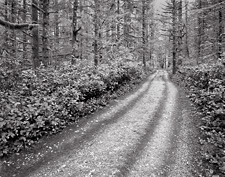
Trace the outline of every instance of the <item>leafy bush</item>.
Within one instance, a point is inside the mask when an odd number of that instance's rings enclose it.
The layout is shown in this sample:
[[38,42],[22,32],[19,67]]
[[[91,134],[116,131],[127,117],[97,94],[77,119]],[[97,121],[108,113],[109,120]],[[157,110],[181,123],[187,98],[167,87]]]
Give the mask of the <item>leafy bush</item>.
[[33,70],[19,71],[6,71],[2,69],[0,71],[0,129],[0,157],[14,152],[18,152],[24,147],[31,145],[44,135],[56,133],[66,126],[67,124],[72,123],[79,118],[92,112],[98,108],[107,104],[110,98],[120,93],[120,91],[124,92],[134,85],[138,83],[146,76],[141,67],[135,64],[114,63],[110,65],[102,65],[98,67],[84,65],[81,63],[75,66],[66,66],[60,70],[48,69],[40,69],[35,72]]
[[225,116],[225,66],[218,64],[212,66],[203,65],[196,67],[189,67],[181,68],[178,72],[174,79],[188,90],[190,99],[191,99],[203,114],[201,130],[202,130],[203,136],[201,137],[201,141],[203,149],[203,153],[204,161],[207,166],[206,176],[219,175],[224,175],[225,173]]

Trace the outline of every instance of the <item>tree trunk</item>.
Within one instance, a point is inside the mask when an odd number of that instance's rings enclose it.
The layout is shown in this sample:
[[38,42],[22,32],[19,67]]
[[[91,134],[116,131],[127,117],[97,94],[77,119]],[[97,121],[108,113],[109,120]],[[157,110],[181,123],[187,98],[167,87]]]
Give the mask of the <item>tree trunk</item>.
[[[5,25],[4,39],[5,49],[7,49],[9,45],[9,36],[8,29]],[[8,20],[8,0],[5,0],[5,18],[4,18],[7,23]],[[0,21],[1,23],[1,18]]]
[[183,26],[183,20],[182,22],[183,18],[182,20],[183,15],[182,4],[182,0],[179,0],[178,11],[178,22],[179,20],[178,28],[179,32],[178,33],[178,43],[177,47],[178,47],[179,60],[181,60],[178,62],[182,62],[182,52],[183,36],[183,30],[182,32],[183,28],[182,30]]
[[120,16],[119,18],[120,12],[120,0],[117,0],[117,16],[118,14],[117,23],[117,42],[120,38]]
[[56,50],[58,50],[59,44],[59,7],[58,0],[55,0],[55,14],[54,18],[55,22],[55,38],[56,40],[55,39],[56,43]]
[[189,32],[188,31],[188,25],[189,27],[188,20],[188,0],[185,0],[185,54],[187,58],[190,58],[189,50],[188,39]]
[[100,3],[99,5],[99,0],[94,0],[94,4],[95,2],[94,7],[94,65],[97,66],[99,61],[99,45],[98,47],[99,39],[99,7]]
[[[26,51],[27,45],[27,36],[24,32],[23,37],[23,59],[24,61],[27,57],[27,49]],[[26,2],[27,4],[26,0],[23,0],[23,12],[24,10],[23,15],[23,21],[25,24],[27,20],[26,16],[27,18],[27,6]]]
[[[18,57],[17,56],[17,51],[16,38],[16,34],[14,29],[12,29],[11,33],[12,49],[12,53],[14,58]],[[11,3],[11,22],[14,23],[16,22],[16,4],[15,0],[12,0]]]
[[[222,45],[223,39],[222,41],[223,29],[223,20],[222,22],[223,18],[222,9],[220,9],[218,13],[218,17],[219,21],[218,20],[219,25],[218,38],[218,52],[217,56],[218,54],[218,59],[221,59],[222,57],[223,52],[222,49]],[[221,1],[223,0],[219,0],[219,3],[223,2]],[[222,6],[224,6],[223,4]]]
[[124,19],[124,25],[123,29],[124,28],[123,32],[124,38],[124,46],[129,47],[129,26],[128,22],[130,17],[129,6],[129,1],[125,1],[124,4],[124,14],[125,12]]
[[[83,35],[80,39],[79,44],[79,58],[82,59],[83,59],[83,50],[84,44],[83,46],[84,40]],[[80,6],[79,6],[81,17],[83,13],[83,3],[85,2],[81,1],[80,2]]]
[[[202,13],[199,13],[198,16],[198,20],[197,18],[198,22],[198,36],[197,51],[197,56],[198,54],[197,59],[197,64],[201,63],[200,62],[201,57],[202,53],[201,55],[202,52],[201,50],[202,40],[202,35],[203,35],[202,33],[203,29],[202,29],[203,27],[202,25],[203,21],[202,23],[203,16],[202,18]],[[201,9],[202,7],[202,0],[198,0],[198,9]]]
[[153,64],[154,66],[153,58],[154,46],[154,42],[153,41],[155,37],[155,35],[154,22],[151,22],[151,24],[150,31],[151,29],[150,34],[150,62],[152,63],[150,63],[152,67],[154,67]]
[[77,39],[76,40],[77,35],[76,31],[77,31],[78,15],[77,16],[78,10],[78,0],[74,0],[73,5],[73,12],[72,27],[72,45],[74,57],[76,55],[74,47],[75,47],[74,45]]
[[142,0],[142,46],[143,48],[142,53],[143,51],[142,57],[143,67],[146,68],[146,0]]
[[176,20],[177,16],[176,11],[177,10],[176,5],[176,0],[172,0],[172,7],[173,5],[172,9],[173,7],[172,12],[172,34],[173,32],[172,39],[173,46],[172,49],[172,60],[173,68],[172,73],[175,74],[176,72],[176,46],[177,48],[176,43],[176,29],[177,25]]
[[43,14],[43,22],[42,27],[43,25],[42,39],[43,47],[42,49],[43,61],[42,61],[45,67],[47,67],[49,64],[49,41],[48,37],[49,25],[49,0],[42,0]]
[[[38,68],[40,66],[39,53],[39,35],[38,26],[37,26],[33,28],[32,33],[32,51],[33,65],[34,69]],[[32,21],[34,24],[38,24],[38,11],[36,7],[37,6],[38,6],[37,0],[32,0]]]

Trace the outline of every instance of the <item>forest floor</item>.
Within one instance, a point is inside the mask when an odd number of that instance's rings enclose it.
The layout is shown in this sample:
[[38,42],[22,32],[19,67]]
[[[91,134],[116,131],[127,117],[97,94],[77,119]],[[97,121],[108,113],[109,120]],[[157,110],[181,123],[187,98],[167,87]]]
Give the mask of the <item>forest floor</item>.
[[99,111],[75,124],[67,128],[59,134],[42,139],[36,146],[21,153],[0,161],[0,177],[90,177],[124,177],[128,176],[141,177],[192,177],[199,176],[199,164],[198,121],[192,108],[190,103],[183,92],[171,82],[170,82],[166,71],[158,71],[149,77],[138,89],[119,99],[103,110]]

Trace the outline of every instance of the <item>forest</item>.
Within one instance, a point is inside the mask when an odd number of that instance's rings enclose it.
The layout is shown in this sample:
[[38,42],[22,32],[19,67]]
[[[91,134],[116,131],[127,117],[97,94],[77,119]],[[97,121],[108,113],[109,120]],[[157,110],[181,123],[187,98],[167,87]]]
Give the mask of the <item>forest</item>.
[[0,150],[0,157],[6,157],[32,146],[43,137],[60,132],[67,126],[105,106],[112,100],[134,89],[151,74],[158,69],[163,69],[167,70],[172,81],[184,89],[195,107],[200,119],[199,139],[202,149],[201,153],[205,176],[219,177],[225,174],[225,39],[225,0],[167,0],[160,11],[154,8],[154,0],[0,0]]

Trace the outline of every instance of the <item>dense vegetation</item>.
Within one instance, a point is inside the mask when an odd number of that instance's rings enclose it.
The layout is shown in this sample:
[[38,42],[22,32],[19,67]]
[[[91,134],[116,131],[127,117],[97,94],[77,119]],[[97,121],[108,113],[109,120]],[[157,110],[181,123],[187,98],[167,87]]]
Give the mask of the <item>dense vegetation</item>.
[[12,0],[0,0],[0,113],[0,157],[20,150],[24,147],[31,145],[44,135],[58,132],[67,125],[105,105],[112,99],[129,90],[145,78],[148,65],[151,63],[151,69],[157,64],[153,56],[154,26],[153,0],[132,1],[122,0],[110,1],[88,0],[24,0],[20,1]]
[[190,98],[197,107],[202,117],[201,138],[203,162],[206,166],[205,176],[216,177],[224,175],[225,171],[225,89],[225,71],[224,67],[225,59],[224,31],[225,13],[225,0],[195,0],[191,1],[185,0],[167,0],[161,15],[155,12],[153,0],[71,0],[0,0],[0,127],[0,157],[18,151],[27,146],[31,145],[43,136],[58,132],[67,125],[105,105],[112,99],[129,90],[145,78],[148,65],[152,68],[163,67],[170,70],[175,74],[174,79],[188,91]]
[[141,66],[133,63],[127,63],[125,64],[120,62],[109,65],[102,65],[97,68],[93,65],[89,65],[81,62],[75,66],[67,66],[63,67],[59,70],[39,68],[35,73],[34,70],[23,70],[15,72],[15,70],[0,70],[0,84],[4,87],[1,87],[0,94],[0,156],[6,155],[12,152],[17,152],[25,146],[28,146],[32,144],[44,135],[56,133],[66,126],[66,125],[75,121],[80,117],[89,114],[98,108],[104,106],[112,99],[125,92],[130,90],[133,86],[139,83],[146,75],[143,71]]
[[201,120],[202,124],[200,128],[202,137],[201,135],[200,141],[202,149],[203,163],[206,168],[205,172],[205,176],[220,175],[225,175],[225,130],[225,78],[225,69],[224,65],[220,64],[216,64],[214,65],[204,65],[193,67],[185,67],[181,68],[174,78],[180,84],[184,87],[186,87],[190,98],[194,103],[197,106],[198,110],[201,114]]

